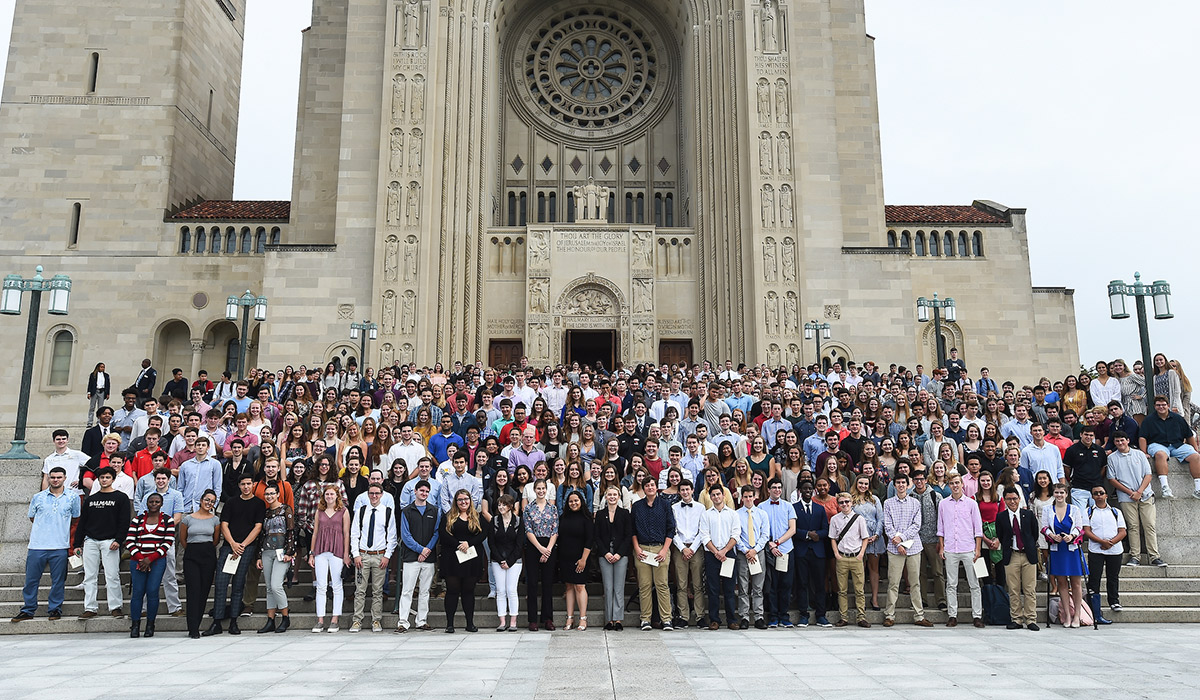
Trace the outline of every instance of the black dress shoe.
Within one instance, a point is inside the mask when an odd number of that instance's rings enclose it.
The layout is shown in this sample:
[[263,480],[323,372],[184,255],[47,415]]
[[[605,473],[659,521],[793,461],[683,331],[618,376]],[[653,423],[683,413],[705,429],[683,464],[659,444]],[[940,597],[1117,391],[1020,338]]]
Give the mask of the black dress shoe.
[[275,618],[268,618],[267,622],[263,627],[258,630],[258,634],[270,633],[276,630]]
[[154,636],[155,630],[155,626],[153,621],[148,621],[145,628],[144,637],[149,638]]
[[194,639],[198,639],[202,636],[200,632],[189,632],[189,638]]
[[303,599],[304,602],[313,602],[316,598],[315,593],[309,593],[304,596]]
[[613,631],[614,627],[613,621],[609,621],[605,623],[604,628],[605,631]]
[[754,624],[755,628],[762,630],[767,629],[767,623],[760,617]]
[[1016,622],[1011,622],[1006,625],[1006,629],[1013,630],[1022,629],[1022,625]]
[[281,615],[279,624],[274,631],[276,633],[284,633],[289,629],[290,625],[289,615]]
[[209,628],[201,633],[199,635],[205,637],[222,634],[223,630],[221,622],[214,620]]
[[132,622],[130,630],[130,638],[140,638],[140,622]]
[[478,632],[478,628],[473,624],[468,623],[465,627],[466,632],[470,633],[474,633]]
[[238,625],[236,618],[231,618],[228,631],[232,635],[240,635],[241,631]]
[[453,634],[455,632],[455,628],[451,625],[447,625],[445,629],[445,633],[449,634]]

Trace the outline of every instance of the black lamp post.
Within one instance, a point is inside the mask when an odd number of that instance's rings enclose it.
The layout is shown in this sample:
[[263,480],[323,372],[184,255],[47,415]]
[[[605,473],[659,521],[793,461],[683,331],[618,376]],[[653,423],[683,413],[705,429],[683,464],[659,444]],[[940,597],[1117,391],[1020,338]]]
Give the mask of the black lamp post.
[[920,296],[917,300],[917,317],[919,322],[924,323],[929,322],[929,310],[932,309],[936,342],[937,365],[939,368],[945,365],[946,352],[944,340],[941,330],[942,313],[944,309],[946,321],[952,323],[956,321],[956,305],[954,299],[949,297],[941,301],[935,291],[932,301]]
[[821,364],[821,343],[822,339],[829,340],[831,336],[831,327],[829,323],[813,320],[804,324],[804,334],[805,340],[815,340],[816,350],[816,362],[823,372],[824,368]]
[[1140,273],[1135,272],[1135,281],[1131,286],[1120,280],[1115,280],[1109,283],[1108,289],[1110,305],[1111,318],[1115,320],[1124,319],[1130,317],[1125,305],[1125,296],[1131,296],[1135,299],[1142,358],[1147,380],[1147,397],[1153,398],[1153,369],[1151,348],[1149,338],[1147,312],[1145,300],[1147,296],[1153,297],[1155,320],[1164,320],[1174,318],[1169,306],[1170,288],[1167,282],[1160,280],[1147,285],[1140,281]]
[[251,309],[253,309],[255,320],[261,322],[266,321],[267,298],[262,296],[256,297],[248,289],[242,296],[231,296],[227,298],[226,316],[227,320],[236,321],[241,309],[242,323],[239,344],[238,379],[244,379],[248,341],[249,324]]
[[360,339],[361,337],[359,362],[361,369],[364,373],[368,365],[366,356],[368,339],[373,341],[377,339],[378,335],[378,325],[368,320],[364,320],[363,322],[351,322],[350,339]]

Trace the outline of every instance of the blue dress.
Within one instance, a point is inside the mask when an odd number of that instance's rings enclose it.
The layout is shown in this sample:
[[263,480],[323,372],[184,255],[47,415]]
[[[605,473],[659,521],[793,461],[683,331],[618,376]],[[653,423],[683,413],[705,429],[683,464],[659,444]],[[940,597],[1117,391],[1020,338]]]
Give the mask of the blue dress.
[[[1080,551],[1078,547],[1064,543],[1057,543],[1049,542],[1048,575],[1053,576],[1082,576],[1084,572]],[[1076,506],[1068,506],[1067,512],[1063,519],[1058,518],[1052,503],[1047,508],[1050,514],[1048,521],[1053,532],[1060,535],[1069,533],[1075,525],[1072,518],[1073,514],[1080,514]],[[1083,524],[1077,526],[1082,530]]]

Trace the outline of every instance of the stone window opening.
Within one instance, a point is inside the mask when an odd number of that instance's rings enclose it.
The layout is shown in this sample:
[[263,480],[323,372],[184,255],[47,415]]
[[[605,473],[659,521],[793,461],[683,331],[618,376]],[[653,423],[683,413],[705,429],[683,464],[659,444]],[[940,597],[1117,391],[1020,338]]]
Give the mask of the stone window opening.
[[895,231],[887,231],[887,246],[893,248],[897,247],[897,239]]
[[980,231],[975,231],[972,235],[972,254],[976,257],[983,257],[982,235]]
[[191,233],[189,227],[185,226],[180,229],[180,239],[179,252],[182,254],[188,254],[191,249]]
[[74,248],[78,243],[81,223],[82,211],[82,205],[79,201],[72,204],[69,228],[68,247]]
[[949,257],[953,257],[955,253],[954,246],[954,236],[953,232],[947,231],[944,235],[944,241],[945,239],[944,247],[945,255]]
[[915,254],[922,257],[926,256],[925,235],[923,231],[918,231],[916,235]]
[[225,237],[226,241],[225,246],[225,254],[231,255],[237,253],[237,234],[234,228],[228,227],[225,232]]
[[100,56],[98,52],[91,52],[89,59],[89,64],[87,84],[87,94],[93,94],[96,92],[98,79],[99,63]]
[[65,386],[69,384],[71,363],[75,339],[73,333],[65,328],[55,332],[52,336],[51,359],[48,384],[52,386]]

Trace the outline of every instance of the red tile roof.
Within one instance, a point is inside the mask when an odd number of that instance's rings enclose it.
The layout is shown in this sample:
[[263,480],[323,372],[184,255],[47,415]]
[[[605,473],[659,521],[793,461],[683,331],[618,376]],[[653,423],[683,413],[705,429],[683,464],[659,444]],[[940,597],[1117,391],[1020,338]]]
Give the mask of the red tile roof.
[[169,218],[172,220],[218,220],[288,221],[290,214],[290,201],[212,200],[197,204],[180,211]]
[[970,205],[885,205],[886,220],[889,224],[898,223],[917,223],[938,224],[947,223],[980,224],[1004,224],[1009,223],[1006,219]]

